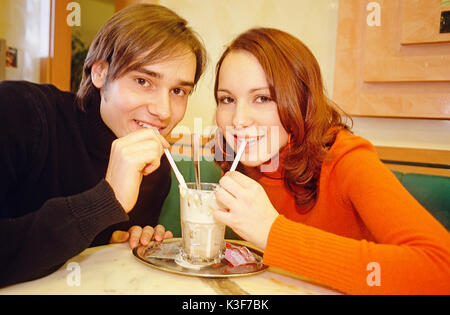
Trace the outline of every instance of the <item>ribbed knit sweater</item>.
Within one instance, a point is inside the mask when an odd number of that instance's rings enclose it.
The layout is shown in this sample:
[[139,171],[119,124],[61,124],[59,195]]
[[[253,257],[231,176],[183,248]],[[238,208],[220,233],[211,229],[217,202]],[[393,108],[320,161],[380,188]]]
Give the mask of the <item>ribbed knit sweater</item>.
[[450,294],[450,234],[430,213],[417,202],[401,184],[390,170],[379,160],[374,148],[367,140],[353,135],[346,131],[340,131],[329,153],[331,157],[323,162],[318,187],[318,198],[313,208],[303,215],[295,203],[293,193],[286,188],[282,179],[276,179],[276,174],[253,176],[264,188],[274,206],[280,214],[271,227],[263,259],[265,264],[281,268],[343,292],[351,294]]
[[170,166],[164,156],[159,169],[143,179],[137,204],[131,212],[127,215],[117,200],[111,187],[104,179],[109,160],[111,145],[116,136],[102,121],[99,110],[100,98],[87,104],[87,112],[82,112],[76,107],[74,94],[61,91],[51,85],[40,85],[27,82],[2,81],[0,86],[0,286],[38,278],[55,271],[69,259],[90,246],[107,244],[114,229],[127,229],[132,225],[155,225],[170,187]]

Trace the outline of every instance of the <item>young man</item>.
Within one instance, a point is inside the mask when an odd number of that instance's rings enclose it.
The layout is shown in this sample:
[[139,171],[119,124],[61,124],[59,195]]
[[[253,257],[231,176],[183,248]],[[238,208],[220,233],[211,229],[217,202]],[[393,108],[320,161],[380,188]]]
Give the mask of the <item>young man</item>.
[[[108,244],[113,231],[136,225],[156,225],[163,202],[170,188],[170,167],[162,151],[168,144],[164,138],[183,117],[186,109],[188,97],[202,73],[205,65],[205,49],[184,20],[168,9],[160,6],[143,4],[129,7],[115,14],[98,33],[91,46],[85,62],[82,81],[77,95],[61,91],[50,85],[40,85],[27,82],[0,82],[0,234],[0,286],[38,278],[55,271],[67,260],[90,246]],[[132,247],[137,242],[148,242],[151,237],[164,238],[164,230],[160,225],[156,233],[149,226],[121,237],[121,241],[129,240]]]

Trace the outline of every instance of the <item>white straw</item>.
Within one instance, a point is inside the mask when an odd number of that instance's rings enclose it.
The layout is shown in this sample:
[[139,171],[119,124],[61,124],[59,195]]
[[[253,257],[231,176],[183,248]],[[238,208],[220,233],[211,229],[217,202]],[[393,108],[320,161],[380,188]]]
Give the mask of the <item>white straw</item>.
[[201,191],[201,184],[200,163],[200,159],[201,161],[200,154],[201,146],[200,142],[201,142],[200,136],[198,133],[194,133],[193,136],[193,142],[194,160],[193,158],[194,166],[194,171],[196,183],[196,188]]
[[232,165],[230,169],[230,171],[235,171],[236,168],[241,158],[241,157],[246,145],[246,140],[243,140],[243,141],[240,146],[236,155],[235,160],[234,160]]
[[[165,147],[164,152],[172,168],[179,183],[182,187],[187,189],[187,186],[185,181],[181,173],[178,169],[171,155],[169,150],[166,148]],[[159,130],[155,127],[151,127],[156,133],[160,134]]]
[[164,149],[165,154],[172,168],[179,183],[182,187],[187,189],[187,186],[184,179],[182,175],[178,169],[168,149]]

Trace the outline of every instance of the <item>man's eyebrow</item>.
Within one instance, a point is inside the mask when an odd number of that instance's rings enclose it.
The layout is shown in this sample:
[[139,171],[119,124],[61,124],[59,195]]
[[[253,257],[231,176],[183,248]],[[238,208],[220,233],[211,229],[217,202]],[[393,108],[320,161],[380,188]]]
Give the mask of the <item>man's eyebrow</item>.
[[[136,70],[136,71],[144,74],[157,79],[163,79],[164,77],[164,75],[160,73],[143,68],[140,68]],[[194,87],[195,83],[191,81],[179,80],[179,81],[177,85]]]
[[163,75],[159,73],[149,70],[148,70],[144,68],[140,68],[136,70],[136,71],[144,74],[157,79],[162,79],[163,77]]

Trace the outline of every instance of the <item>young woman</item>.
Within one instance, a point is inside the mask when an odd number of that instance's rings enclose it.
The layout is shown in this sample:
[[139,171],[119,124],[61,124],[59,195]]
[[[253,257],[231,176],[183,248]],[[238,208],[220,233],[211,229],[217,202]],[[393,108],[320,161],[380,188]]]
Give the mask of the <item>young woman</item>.
[[[221,133],[215,154],[219,164],[226,173],[220,181],[221,188],[217,192],[217,198],[226,206],[226,210],[216,211],[215,217],[229,226],[242,237],[264,250],[264,263],[293,272],[346,293],[358,294],[395,293],[450,293],[450,237],[448,231],[423,208],[403,187],[393,174],[378,158],[373,146],[365,139],[353,135],[335,106],[325,95],[318,63],[307,47],[295,37],[276,29],[259,28],[250,30],[238,36],[224,52],[217,65],[215,92],[217,107],[216,119]],[[238,171],[228,172],[232,158],[228,153],[236,150],[244,139],[247,143]]]
[[[99,32],[91,45],[84,67],[82,82],[77,95],[61,91],[50,85],[41,85],[28,82],[0,82],[0,243],[0,286],[33,279],[46,275],[60,267],[64,262],[89,246],[107,244],[116,229],[131,230],[112,237],[112,241],[129,241],[131,247],[170,235],[160,226],[153,230],[170,187],[170,167],[163,154],[163,148],[169,146],[164,138],[183,117],[186,109],[188,97],[203,71],[206,56],[204,48],[185,20],[170,10],[160,6],[143,4],[129,7],[115,14]],[[158,128],[160,135],[148,127]]]

